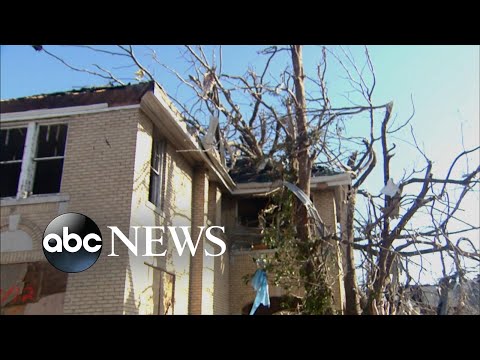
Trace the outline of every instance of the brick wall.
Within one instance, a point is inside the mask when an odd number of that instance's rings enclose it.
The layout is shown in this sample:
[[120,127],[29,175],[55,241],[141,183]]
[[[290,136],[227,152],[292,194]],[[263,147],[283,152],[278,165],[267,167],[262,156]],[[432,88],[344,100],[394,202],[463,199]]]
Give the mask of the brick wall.
[[[1,231],[8,229],[10,216],[21,215],[17,228],[29,234],[33,240],[33,249],[29,251],[1,253],[0,260],[2,264],[44,260],[41,244],[43,231],[50,221],[60,213],[70,211],[82,213],[92,218],[102,231],[104,243],[101,256],[95,266],[82,273],[69,275],[64,309],[65,313],[78,314],[151,314],[156,312],[159,299],[158,284],[159,278],[146,263],[175,274],[175,314],[188,314],[190,298],[192,302],[190,313],[202,313],[202,297],[210,301],[209,310],[203,313],[228,313],[228,253],[221,257],[209,258],[209,262],[203,266],[203,237],[197,252],[197,261],[194,275],[190,279],[190,254],[187,248],[182,256],[178,255],[168,232],[164,237],[163,247],[157,243],[154,252],[160,253],[167,249],[167,257],[143,257],[145,250],[145,230],[138,230],[138,256],[134,256],[119,239],[115,237],[115,252],[119,257],[107,257],[111,252],[111,235],[106,226],[117,226],[133,242],[135,233],[131,226],[192,226],[191,235],[195,242],[198,235],[198,226],[206,225],[208,212],[212,217],[209,224],[219,224],[221,213],[221,191],[213,182],[209,188],[206,169],[198,169],[195,183],[193,166],[182,153],[177,151],[173,143],[167,142],[164,166],[162,205],[159,209],[148,201],[148,195],[153,123],[143,112],[135,109],[76,116],[59,119],[49,119],[47,123],[65,122],[69,125],[61,189],[62,201],[1,207]],[[209,291],[204,291],[202,278],[210,276],[212,282]],[[209,197],[211,201],[210,212],[207,205]],[[192,224],[192,215],[196,217],[196,223]],[[156,238],[162,234],[156,230]],[[190,280],[194,286],[190,292]]]
[[[221,231],[217,231],[213,230],[212,234],[223,239],[226,243],[227,249],[223,255],[216,257],[208,257],[212,263],[211,270],[213,273],[213,277],[212,310],[211,314],[220,315],[224,315],[229,313],[229,253],[227,239]],[[210,181],[209,186],[208,213],[208,225],[226,226],[222,222],[222,194],[218,184]],[[220,249],[218,246],[211,244],[213,249],[210,252],[218,253]]]
[[[328,271],[329,276],[328,276],[327,280],[331,286],[334,300],[334,306],[338,313],[342,314],[345,304],[345,298],[343,281],[342,260],[342,253],[338,241],[333,240],[328,242],[328,245],[330,252]],[[333,190],[326,190],[320,191],[312,191],[313,202],[318,211],[320,216],[330,233],[337,233],[337,216],[335,198]]]
[[[160,207],[156,207],[148,201],[152,139],[153,124],[145,114],[140,113],[137,134],[137,144],[135,148],[135,166],[132,201],[131,206],[131,226],[165,226],[165,230],[170,226],[191,226],[192,206],[192,183],[193,169],[182,154],[167,140],[164,163],[162,203]],[[163,244],[156,243],[153,252],[158,254],[167,251],[166,256],[146,257],[129,255],[129,270],[131,274],[131,280],[127,280],[125,289],[126,313],[155,314],[159,294],[153,294],[159,280],[158,276],[153,276],[151,267],[146,265],[145,262],[159,269],[163,269],[175,274],[175,292],[174,296],[175,304],[175,314],[188,314],[190,258],[188,249],[179,257],[168,230],[164,233],[157,229],[155,239],[163,235]],[[145,254],[145,232],[141,228],[138,233],[138,255]],[[163,129],[158,129],[161,137]],[[178,231],[180,242],[183,239]]]
[[[28,251],[0,252],[0,264],[6,264],[39,261],[44,261],[45,259],[42,248],[42,239],[44,230],[51,220],[59,214],[59,202],[44,203],[24,205],[8,206],[0,206],[0,233],[19,230],[24,232],[32,238],[32,250]],[[18,225],[13,228],[9,229],[11,216],[18,216]]]
[[106,226],[117,226],[125,234],[129,234],[131,196],[133,183],[134,153],[136,141],[136,132],[139,110],[133,109],[100,113],[73,118],[69,123],[65,163],[61,189],[62,193],[67,193],[70,197],[68,211],[82,213],[91,218],[99,226],[104,239],[102,253],[96,264],[85,272],[69,275],[64,308],[65,313],[120,314],[124,313],[124,295],[127,278],[127,248],[116,241],[115,251],[118,257],[108,257],[111,251],[111,238]]
[[[209,184],[207,172],[206,168],[195,168],[194,172],[193,181],[192,217],[192,228],[191,233],[192,239],[197,239],[200,231],[199,226],[203,226],[207,223],[208,209],[208,184]],[[202,314],[202,306],[203,286],[202,282],[203,274],[203,266],[204,240],[203,236],[198,245],[196,256],[191,258],[190,269],[190,281],[189,304],[189,314]]]
[[[274,252],[273,250],[258,250],[250,251],[233,251],[230,255],[230,275],[229,279],[230,291],[230,314],[237,315],[242,314],[242,309],[247,305],[253,303],[256,293],[251,285],[251,280],[247,284],[244,279],[244,275],[248,275],[249,281],[257,269],[257,266],[254,260],[259,258],[272,256]],[[269,285],[269,292],[270,298],[284,295],[285,293],[283,289],[272,284],[272,277],[267,274]]]
[[[20,205],[5,206],[3,201],[1,206],[2,232],[8,225],[9,215],[20,215],[19,227],[32,237],[34,246],[32,251],[17,253],[1,253],[1,263],[22,262],[44,260],[41,244],[43,232],[48,223],[60,213],[67,212],[80,212],[90,217],[100,227],[104,240],[102,253],[96,265],[80,274],[69,274],[64,309],[64,313],[91,313],[104,314],[123,313],[127,263],[128,259],[124,247],[120,246],[115,250],[121,257],[106,257],[110,252],[110,241],[106,225],[117,225],[124,233],[128,233],[129,226],[136,134],[139,110],[135,109],[123,110],[81,115],[63,118],[40,120],[41,124],[52,124],[63,122],[68,124],[67,141],[61,188],[61,193],[70,199],[66,202],[41,203],[40,196],[36,197],[39,203]],[[27,124],[16,122],[15,127]]]

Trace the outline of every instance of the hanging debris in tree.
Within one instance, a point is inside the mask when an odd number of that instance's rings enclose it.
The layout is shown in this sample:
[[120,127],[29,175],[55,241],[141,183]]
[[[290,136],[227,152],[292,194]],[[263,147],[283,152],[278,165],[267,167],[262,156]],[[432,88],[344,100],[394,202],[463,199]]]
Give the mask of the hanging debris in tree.
[[207,96],[212,93],[213,90],[215,85],[215,75],[213,72],[209,71],[204,74],[203,84],[202,85],[203,91],[203,95],[206,96]]
[[390,218],[396,218],[399,216],[401,196],[402,189],[392,181],[394,180],[390,178],[387,183],[380,191],[380,193],[385,195],[391,198],[388,208],[383,208],[380,210]]
[[219,106],[219,102],[218,91],[216,85],[216,81],[215,74],[214,70],[208,70],[204,75],[203,83],[202,84],[203,96],[209,98],[213,101],[215,105]]
[[314,219],[315,224],[318,229],[320,236],[325,237],[328,235],[324,224],[317,210],[312,202],[308,196],[299,188],[295,185],[291,183],[284,181],[283,185],[293,192],[296,197],[306,206],[308,214],[310,218]]
[[380,193],[385,195],[391,197],[395,196],[399,190],[400,190],[398,185],[397,185],[392,181],[394,180],[390,178],[387,183],[380,191]]

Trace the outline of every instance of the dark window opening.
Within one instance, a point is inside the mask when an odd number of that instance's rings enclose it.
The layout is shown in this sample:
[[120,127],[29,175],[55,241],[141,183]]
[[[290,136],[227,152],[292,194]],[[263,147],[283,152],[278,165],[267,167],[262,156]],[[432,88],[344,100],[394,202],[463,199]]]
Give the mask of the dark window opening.
[[6,129],[0,131],[0,197],[7,197],[16,196],[20,177],[22,162],[27,130],[26,128],[19,128],[15,129]]
[[35,160],[35,171],[32,194],[41,194],[58,193],[60,190],[62,175],[67,131],[67,125],[63,124],[59,125],[39,126],[37,149]]
[[54,159],[56,160],[43,161],[39,161],[36,165],[35,174],[32,194],[40,194],[59,193],[61,183],[63,167],[63,159]]
[[154,132],[153,139],[151,159],[150,170],[149,198],[149,201],[158,207],[161,207],[162,195],[162,176],[164,152],[164,142],[160,141],[156,132]]
[[260,226],[258,217],[262,210],[266,208],[268,204],[268,198],[257,197],[255,198],[248,198],[238,199],[238,214],[239,224],[243,226],[250,227],[258,227]]
[[15,163],[13,164],[0,164],[0,197],[11,197],[16,196],[17,192],[20,175],[21,169],[21,163]]
[[25,128],[18,128],[16,129],[6,129],[0,131],[0,162],[9,161],[22,160],[25,142],[27,129]]
[[66,142],[67,128],[66,124],[58,125],[40,126],[38,136],[37,158],[43,158],[60,156],[64,156]]

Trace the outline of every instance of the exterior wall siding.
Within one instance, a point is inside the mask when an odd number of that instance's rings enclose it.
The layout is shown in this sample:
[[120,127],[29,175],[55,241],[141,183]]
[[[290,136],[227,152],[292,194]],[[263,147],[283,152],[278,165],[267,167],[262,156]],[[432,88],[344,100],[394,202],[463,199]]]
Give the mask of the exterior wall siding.
[[[136,140],[136,131],[139,109],[127,109],[115,111],[44,120],[38,120],[40,124],[68,123],[67,141],[60,194],[68,198],[57,202],[42,202],[42,198],[52,200],[53,196],[32,196],[29,201],[34,199],[38,203],[30,204],[21,200],[9,207],[4,200],[0,208],[2,221],[2,233],[7,226],[11,215],[20,215],[18,228],[30,234],[33,241],[33,250],[24,252],[1,252],[0,264],[15,263],[45,260],[41,244],[44,229],[53,218],[64,212],[80,212],[91,218],[99,227],[102,233],[104,240],[101,256],[95,266],[84,272],[76,274],[69,274],[63,312],[69,314],[123,314],[127,258],[126,253],[120,246],[115,250],[121,257],[108,257],[110,250],[110,240],[106,225],[117,225],[123,232],[128,233],[130,218],[130,208],[133,179],[133,171]],[[2,124],[2,126],[23,126],[29,122],[15,122],[15,124]]]
[[[335,240],[332,240],[327,243],[331,251],[329,259],[328,272],[327,280],[331,287],[333,295],[334,307],[338,314],[342,314],[345,306],[345,298],[343,282],[342,259],[342,251],[339,242]],[[326,226],[330,233],[337,233],[337,221],[336,202],[334,192],[333,190],[324,190],[322,191],[312,191],[313,202]]]
[[[133,278],[127,282],[125,288],[125,313],[153,314],[157,312],[158,295],[154,290],[159,286],[160,278],[152,274],[152,268],[162,269],[175,274],[174,314],[188,314],[190,257],[188,249],[179,257],[167,227],[171,226],[191,226],[192,206],[192,184],[193,170],[182,154],[177,151],[173,144],[167,141],[163,165],[163,174],[162,185],[163,189],[161,206],[157,207],[148,201],[149,189],[153,123],[145,114],[141,113],[137,131],[137,143],[135,149],[135,165],[133,191],[131,207],[131,226],[165,226],[165,232],[155,228],[154,234],[156,239],[163,237],[163,243],[155,242],[153,248],[153,253],[158,254],[167,251],[166,256],[135,257],[129,252],[129,268]],[[138,255],[145,255],[145,230],[138,229]],[[180,241],[185,241],[180,235],[182,231],[177,231]],[[163,129],[159,129],[160,137]]]
[[116,226],[125,234],[129,234],[130,216],[130,206],[132,194],[134,159],[136,140],[136,130],[139,114],[139,109],[133,109],[100,113],[73,118],[68,123],[67,147],[62,180],[61,192],[69,195],[68,211],[81,213],[91,218],[99,227],[103,236],[102,254],[96,264],[91,268],[81,273],[69,274],[64,309],[65,314],[124,314],[124,295],[127,278],[128,249],[116,240],[115,252],[119,257],[109,257],[111,250],[111,236],[107,226]]
[[[230,276],[229,280],[230,290],[230,314],[235,315],[240,315],[246,306],[253,303],[256,293],[251,285],[251,281],[246,282],[243,277],[248,276],[249,281],[257,269],[255,259],[272,256],[275,250],[254,250],[250,251],[246,251],[233,251],[230,255]],[[272,276],[267,275],[269,286],[269,292],[270,298],[275,297],[279,297],[285,294],[285,291],[281,288],[273,285],[272,280]]]
[[[226,252],[222,255],[217,257],[210,257],[213,264],[211,271],[213,271],[213,275],[212,314],[219,315],[224,315],[229,314],[229,251],[228,240],[221,231],[217,231],[213,230],[212,234],[224,240],[227,246]],[[208,225],[225,226],[222,222],[222,194],[218,184],[210,181],[209,188],[209,199],[208,208],[209,220]],[[212,247],[214,252],[218,253],[220,249],[219,246],[213,245]]]

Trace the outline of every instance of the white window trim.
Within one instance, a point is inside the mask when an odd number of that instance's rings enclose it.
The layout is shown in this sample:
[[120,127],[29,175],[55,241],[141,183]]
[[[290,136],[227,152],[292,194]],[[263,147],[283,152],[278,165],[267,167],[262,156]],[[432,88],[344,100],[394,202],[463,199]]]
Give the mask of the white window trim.
[[38,128],[38,124],[34,122],[30,122],[28,125],[22,161],[22,165],[19,179],[17,192],[16,197],[18,199],[24,199],[28,197],[31,190],[33,186],[33,180],[35,169],[35,163],[33,159],[35,155],[37,144]]
[[6,197],[0,199],[0,207],[7,206],[15,206],[36,204],[47,203],[67,202],[71,199],[68,194],[57,193],[59,194],[44,194],[32,195],[27,198],[23,199],[22,198],[18,199],[15,197]]

